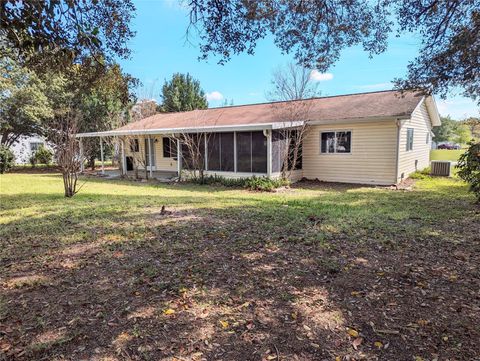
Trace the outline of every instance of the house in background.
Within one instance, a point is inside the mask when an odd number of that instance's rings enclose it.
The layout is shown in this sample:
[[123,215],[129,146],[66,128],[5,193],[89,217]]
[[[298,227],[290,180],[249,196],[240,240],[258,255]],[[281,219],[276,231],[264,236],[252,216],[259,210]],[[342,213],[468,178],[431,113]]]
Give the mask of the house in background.
[[[77,134],[79,138],[117,136],[122,148],[121,156],[124,172],[132,169],[136,153],[141,154],[145,160],[141,166],[149,171],[152,176],[156,172],[181,172],[185,165],[177,155],[182,149],[181,134],[209,134],[201,148],[207,174],[229,177],[248,177],[253,175],[272,177],[279,177],[281,173],[281,163],[278,150],[282,141],[280,134],[287,127],[295,128],[308,121],[308,129],[302,145],[302,162],[292,174],[293,180],[303,178],[334,182],[386,185],[398,183],[414,172],[429,166],[429,154],[433,135],[432,127],[440,125],[440,118],[433,98],[416,92],[381,91],[376,92],[315,98],[306,100],[235,106],[185,112],[157,114],[114,130],[105,132]],[[295,117],[291,110],[299,102],[309,110],[303,116]]]
[[29,136],[27,137],[23,136],[18,139],[10,148],[15,156],[15,162],[18,164],[26,164],[30,162],[30,158],[41,146],[45,146],[48,149],[52,150],[52,148],[44,138],[40,136]]

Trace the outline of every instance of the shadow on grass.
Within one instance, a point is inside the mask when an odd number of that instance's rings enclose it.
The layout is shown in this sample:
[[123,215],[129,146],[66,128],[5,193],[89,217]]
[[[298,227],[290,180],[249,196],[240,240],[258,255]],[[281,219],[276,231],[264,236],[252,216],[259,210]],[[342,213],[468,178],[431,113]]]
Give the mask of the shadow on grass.
[[[5,199],[9,211],[32,205],[37,207],[34,214],[3,223],[0,231],[3,256],[1,261],[2,293],[0,320],[4,326],[2,349],[7,358],[30,359],[98,359],[105,358],[136,359],[313,360],[343,357],[391,360],[410,359],[414,356],[467,359],[480,351],[477,344],[479,315],[471,301],[480,285],[475,265],[479,262],[478,216],[468,208],[470,198],[461,191],[452,195],[452,186],[440,187],[435,191],[398,192],[358,188],[343,192],[309,193],[305,195],[219,193],[221,197],[208,196],[208,187],[198,195],[104,195],[95,192],[80,194],[67,202],[46,194],[7,195]],[[167,204],[168,215],[159,213],[162,204]],[[359,333],[359,337],[348,335],[347,327]],[[449,206],[449,215],[438,210]],[[355,350],[351,342],[361,342]]]

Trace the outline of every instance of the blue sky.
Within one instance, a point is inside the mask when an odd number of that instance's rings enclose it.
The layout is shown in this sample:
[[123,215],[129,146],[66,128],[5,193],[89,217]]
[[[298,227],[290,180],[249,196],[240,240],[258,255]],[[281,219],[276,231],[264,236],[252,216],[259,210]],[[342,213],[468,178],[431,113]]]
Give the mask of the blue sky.
[[[146,1],[136,1],[137,14],[131,26],[137,33],[129,45],[132,50],[131,59],[119,61],[125,71],[140,79],[144,86],[138,90],[138,96],[158,99],[162,84],[176,72],[184,73],[188,72],[198,79],[207,95],[211,107],[222,105],[224,99],[233,100],[235,105],[261,102],[266,101],[265,94],[269,89],[272,72],[276,67],[283,65],[292,60],[291,56],[281,54],[270,39],[266,39],[257,45],[255,55],[251,56],[246,54],[235,56],[225,65],[218,65],[216,59],[212,57],[207,61],[198,61],[200,53],[193,37],[189,43],[185,36],[188,23],[188,12],[174,0]],[[333,95],[391,89],[391,79],[404,75],[408,61],[414,58],[419,45],[419,40],[412,36],[399,38],[391,38],[387,52],[371,59],[360,47],[346,49],[342,54],[340,61],[325,74],[320,76],[319,87],[323,95]],[[460,119],[466,116],[479,116],[479,109],[472,100],[453,94],[446,100],[436,99],[440,113]]]

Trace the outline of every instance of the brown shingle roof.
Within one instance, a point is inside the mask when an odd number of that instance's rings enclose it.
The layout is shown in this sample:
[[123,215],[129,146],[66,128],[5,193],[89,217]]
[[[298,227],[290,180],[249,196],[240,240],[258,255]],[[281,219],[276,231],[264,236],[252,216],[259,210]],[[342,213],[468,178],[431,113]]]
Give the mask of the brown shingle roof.
[[[234,106],[174,113],[161,113],[124,126],[118,131],[131,130],[138,130],[224,126],[266,124],[286,121],[280,114],[290,108],[294,107],[295,101]],[[396,117],[409,116],[421,100],[423,95],[412,91],[401,93],[397,91],[383,91],[376,92],[314,98],[302,101],[308,105],[308,120],[321,121],[330,121],[350,119],[358,119],[374,117]]]

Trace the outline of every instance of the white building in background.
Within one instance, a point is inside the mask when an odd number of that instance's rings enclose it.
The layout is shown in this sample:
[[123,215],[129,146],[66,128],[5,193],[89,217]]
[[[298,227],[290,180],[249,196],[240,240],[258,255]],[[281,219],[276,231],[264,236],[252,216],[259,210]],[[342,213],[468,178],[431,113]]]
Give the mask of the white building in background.
[[18,141],[13,144],[10,148],[15,156],[15,164],[25,164],[29,163],[29,160],[32,154],[36,152],[40,146],[44,146],[48,149],[52,150],[52,146],[47,143],[43,137],[39,136],[32,136],[28,137],[20,137]]

